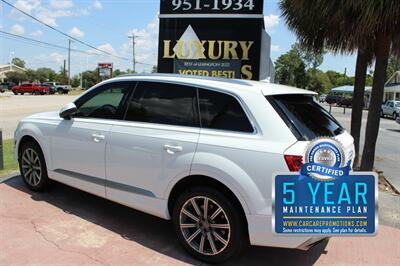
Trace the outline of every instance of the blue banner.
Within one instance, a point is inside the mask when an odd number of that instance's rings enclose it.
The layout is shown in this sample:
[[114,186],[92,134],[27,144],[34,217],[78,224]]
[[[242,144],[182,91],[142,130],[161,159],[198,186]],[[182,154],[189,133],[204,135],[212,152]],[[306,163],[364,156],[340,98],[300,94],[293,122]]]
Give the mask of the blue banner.
[[298,174],[284,174],[275,176],[274,180],[273,199],[274,203],[273,211],[274,215],[273,220],[275,234],[301,235],[374,235],[376,231],[377,221],[376,217],[377,179],[376,174],[370,173],[353,173],[330,181],[320,181],[308,176],[301,176]]

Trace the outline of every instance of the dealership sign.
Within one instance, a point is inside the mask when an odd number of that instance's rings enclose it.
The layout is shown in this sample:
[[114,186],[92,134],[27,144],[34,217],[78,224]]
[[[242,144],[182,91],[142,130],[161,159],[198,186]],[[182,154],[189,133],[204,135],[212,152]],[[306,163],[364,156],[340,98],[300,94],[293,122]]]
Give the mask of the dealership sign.
[[112,77],[113,69],[113,64],[111,63],[98,63],[98,71],[99,77]]
[[256,80],[274,77],[270,73],[273,68],[269,58],[270,37],[264,32],[263,9],[263,1],[243,0],[161,0],[158,72],[163,73],[171,73],[217,77],[251,79]]
[[276,175],[273,180],[274,184],[272,189],[273,209],[272,223],[276,234],[283,235],[375,235],[377,228],[377,179],[377,175],[372,172],[350,172],[351,161],[348,161],[340,143],[332,139],[318,139],[310,144],[304,155],[305,161],[300,172],[296,174],[290,173]]

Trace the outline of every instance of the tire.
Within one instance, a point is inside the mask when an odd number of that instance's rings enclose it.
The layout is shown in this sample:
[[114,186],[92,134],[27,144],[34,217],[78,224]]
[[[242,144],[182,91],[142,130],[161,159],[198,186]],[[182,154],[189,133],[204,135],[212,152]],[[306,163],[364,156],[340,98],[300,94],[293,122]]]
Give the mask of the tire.
[[381,119],[382,118],[384,118],[384,114],[382,109],[380,112]]
[[63,89],[59,88],[57,90],[58,95],[59,94],[63,94]]
[[13,92],[14,95],[18,95],[18,92],[14,91]]
[[22,92],[19,94],[24,95],[24,93]]
[[33,94],[36,95],[40,95],[40,92],[38,91],[34,91]]
[[392,116],[394,120],[396,120],[398,115],[395,111]]
[[[240,254],[243,249],[249,245],[248,237],[244,219],[231,202],[220,192],[214,189],[205,187],[196,187],[184,192],[176,201],[173,208],[173,221],[174,229],[181,244],[191,255],[200,260],[209,263],[220,263],[228,260]],[[204,208],[205,204],[209,213],[206,221],[204,218]],[[191,227],[181,227],[182,224]],[[221,208],[222,211],[216,212]],[[219,227],[215,226],[218,223]]]
[[48,177],[46,163],[44,158],[43,153],[39,145],[36,142],[30,141],[22,144],[20,151],[19,158],[19,166],[21,175],[24,182],[29,189],[33,191],[40,192],[45,190],[51,185],[51,181]]

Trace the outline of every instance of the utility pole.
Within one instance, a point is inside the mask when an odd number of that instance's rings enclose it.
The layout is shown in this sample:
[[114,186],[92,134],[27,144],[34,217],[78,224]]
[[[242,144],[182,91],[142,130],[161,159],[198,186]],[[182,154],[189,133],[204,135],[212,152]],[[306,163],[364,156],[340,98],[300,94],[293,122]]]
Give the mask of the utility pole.
[[135,51],[135,36],[133,32],[132,35],[132,36],[127,37],[132,39],[133,51],[133,62],[132,60],[133,66],[133,73],[137,72],[136,71],[136,66]]
[[63,80],[65,81],[62,81],[66,83],[67,76],[66,73],[66,60],[64,60],[63,71]]
[[70,85],[71,69],[71,41],[69,38],[68,42],[69,40],[68,51],[68,85]]

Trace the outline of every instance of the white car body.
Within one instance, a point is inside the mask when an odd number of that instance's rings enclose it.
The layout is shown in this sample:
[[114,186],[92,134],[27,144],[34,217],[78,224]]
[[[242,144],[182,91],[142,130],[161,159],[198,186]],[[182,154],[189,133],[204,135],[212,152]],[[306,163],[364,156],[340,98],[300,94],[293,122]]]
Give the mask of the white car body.
[[[165,219],[171,219],[168,203],[171,192],[179,181],[192,176],[205,176],[221,182],[232,192],[241,204],[247,221],[250,243],[254,245],[274,247],[306,249],[322,237],[313,238],[301,236],[285,237],[275,235],[272,229],[272,208],[271,189],[273,173],[289,171],[283,155],[302,155],[309,141],[299,141],[265,98],[268,95],[295,94],[316,95],[312,92],[264,82],[219,80],[171,75],[141,75],[116,78],[103,82],[90,90],[94,90],[101,85],[118,81],[153,81],[180,84],[222,92],[233,96],[238,99],[255,129],[253,133],[244,133],[136,122],[98,119],[76,118],[69,120],[61,119],[58,111],[33,115],[21,121],[15,133],[15,156],[18,160],[18,149],[23,138],[29,136],[38,142],[44,154],[49,178],[96,195]],[[335,137],[345,146],[348,157],[353,155],[353,138],[345,132]],[[182,150],[174,150],[178,145]]]

